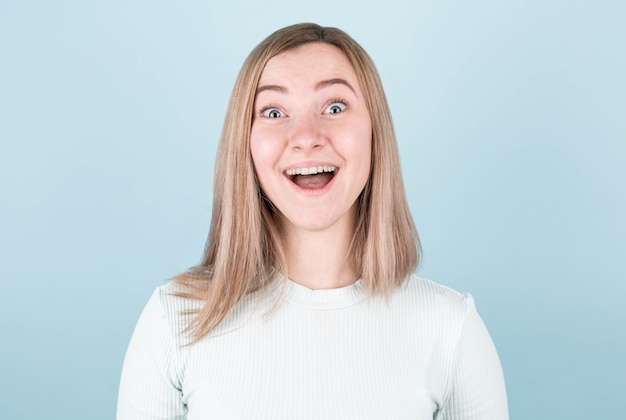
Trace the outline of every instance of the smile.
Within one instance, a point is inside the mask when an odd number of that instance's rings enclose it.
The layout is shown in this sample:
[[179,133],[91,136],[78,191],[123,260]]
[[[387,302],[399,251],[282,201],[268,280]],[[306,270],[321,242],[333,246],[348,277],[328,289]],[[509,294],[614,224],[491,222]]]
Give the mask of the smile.
[[325,187],[332,179],[335,176],[336,166],[316,165],[318,166],[302,167],[294,168],[286,170],[285,173],[292,182],[302,188],[309,189],[316,189]]
[[319,165],[317,166],[288,169],[284,172],[289,176],[298,175],[313,175],[325,172],[332,173],[336,170],[336,166],[327,166]]

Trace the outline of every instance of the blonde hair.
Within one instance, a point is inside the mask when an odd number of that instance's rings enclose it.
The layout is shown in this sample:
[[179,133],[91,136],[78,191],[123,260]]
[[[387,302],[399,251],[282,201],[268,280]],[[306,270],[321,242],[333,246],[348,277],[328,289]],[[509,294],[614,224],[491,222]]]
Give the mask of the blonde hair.
[[418,267],[421,251],[418,235],[408,208],[401,176],[399,155],[391,115],[379,75],[373,62],[365,50],[343,31],[310,23],[302,23],[280,29],[261,42],[246,59],[235,82],[224,124],[216,159],[212,221],[206,247],[201,264],[172,279],[179,286],[177,295],[190,299],[205,301],[203,307],[197,311],[188,328],[196,342],[218,326],[234,306],[246,295],[263,288],[279,273],[285,273],[286,265],[279,232],[277,211],[263,193],[256,178],[250,150],[250,135],[256,89],[265,65],[272,57],[305,44],[319,42],[334,45],[342,51],[353,66],[362,89],[371,118],[372,132],[372,158],[371,173],[364,189],[358,199],[357,222],[350,252],[350,258],[364,285],[371,294],[387,295],[398,286]]

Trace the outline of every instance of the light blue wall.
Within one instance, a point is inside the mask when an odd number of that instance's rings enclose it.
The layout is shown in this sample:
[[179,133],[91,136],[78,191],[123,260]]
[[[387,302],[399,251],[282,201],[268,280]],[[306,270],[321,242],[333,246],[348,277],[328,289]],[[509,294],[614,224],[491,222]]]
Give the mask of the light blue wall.
[[0,346],[0,419],[113,419],[121,360],[138,314],[155,286],[199,260],[209,226],[214,155],[230,91],[241,62],[253,46],[276,28],[305,20],[340,27],[355,37],[377,62],[394,115],[409,200],[426,250],[421,275],[472,293],[499,350],[507,381],[512,419],[620,419],[626,411],[626,284],[626,3],[622,1],[377,1],[257,2],[253,7],[246,1],[201,2],[119,1],[3,1],[0,7],[0,319],[2,342]]

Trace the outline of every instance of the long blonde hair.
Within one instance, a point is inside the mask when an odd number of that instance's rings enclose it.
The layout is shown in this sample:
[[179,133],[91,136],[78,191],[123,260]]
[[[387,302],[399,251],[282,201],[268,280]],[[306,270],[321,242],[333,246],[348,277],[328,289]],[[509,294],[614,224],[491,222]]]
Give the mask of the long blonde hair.
[[421,251],[418,235],[408,208],[401,176],[399,155],[391,115],[379,75],[373,62],[365,50],[343,31],[310,23],[302,23],[280,29],[261,42],[246,59],[235,82],[224,124],[216,159],[212,219],[207,243],[201,264],[174,278],[174,282],[179,286],[177,295],[190,299],[204,301],[202,308],[197,311],[188,328],[196,342],[218,326],[234,306],[247,294],[264,288],[277,274],[287,272],[278,225],[277,211],[263,194],[256,178],[250,151],[250,136],[256,88],[266,63],[274,56],[308,43],[321,42],[336,46],[344,53],[354,68],[363,92],[372,122],[372,158],[371,173],[364,189],[358,199],[357,223],[350,253],[350,258],[364,285],[371,294],[387,295],[401,284],[418,267]]

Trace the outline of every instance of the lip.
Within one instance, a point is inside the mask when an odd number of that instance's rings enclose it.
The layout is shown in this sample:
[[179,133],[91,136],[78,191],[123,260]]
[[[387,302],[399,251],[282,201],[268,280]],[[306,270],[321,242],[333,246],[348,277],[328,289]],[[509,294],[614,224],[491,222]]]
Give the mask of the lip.
[[[341,170],[337,164],[326,161],[301,161],[303,162],[298,162],[287,167],[283,170],[283,174],[287,182],[299,193],[308,196],[317,196],[322,195],[330,189],[331,189]],[[311,167],[315,166],[335,166],[334,176],[327,184],[320,188],[303,188],[294,183],[286,173],[287,170],[304,167]]]

